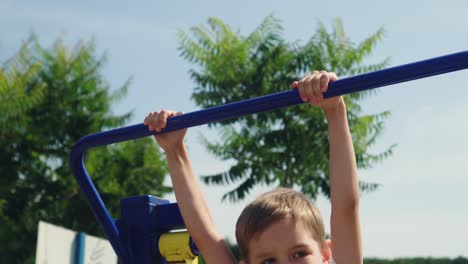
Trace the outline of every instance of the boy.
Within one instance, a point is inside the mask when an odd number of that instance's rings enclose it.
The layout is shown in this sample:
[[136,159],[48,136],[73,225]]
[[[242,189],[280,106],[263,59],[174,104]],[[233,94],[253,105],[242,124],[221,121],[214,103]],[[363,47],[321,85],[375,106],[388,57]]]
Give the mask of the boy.
[[[328,83],[338,79],[334,73],[314,71],[293,84],[293,88],[298,89],[302,99],[314,106],[322,108],[328,121],[330,153],[330,178],[332,211],[331,218],[331,240],[326,240],[323,222],[317,209],[304,195],[292,190],[281,188],[262,195],[244,209],[236,224],[236,237],[243,256],[242,264],[315,263],[363,264],[358,210],[359,200],[358,178],[354,151],[348,125],[344,100],[340,97],[324,99],[322,93],[328,89]],[[222,237],[214,228],[214,224],[190,163],[183,141],[187,128],[177,131],[155,135],[156,140],[165,151],[177,201],[187,228],[207,263],[212,264],[232,264],[236,263]],[[182,113],[164,110],[159,112],[150,113],[145,119],[144,123],[151,130],[159,131],[166,126],[166,119]]]

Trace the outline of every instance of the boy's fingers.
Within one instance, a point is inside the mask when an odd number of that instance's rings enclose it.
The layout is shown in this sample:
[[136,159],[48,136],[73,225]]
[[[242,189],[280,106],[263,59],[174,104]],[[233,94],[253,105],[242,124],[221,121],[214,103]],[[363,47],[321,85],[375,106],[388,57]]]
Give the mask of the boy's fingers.
[[321,91],[321,80],[324,74],[322,73],[318,73],[314,75],[311,81],[312,92],[314,97],[314,102],[315,102],[319,103],[323,98]]
[[298,87],[297,87],[299,91],[301,98],[304,102],[307,102],[309,100],[306,95],[305,88],[305,86],[308,75],[305,75],[298,83]]
[[152,127],[154,131],[155,129],[156,131],[157,125],[157,116],[158,116],[157,112],[155,112],[151,114],[152,115],[148,117],[148,122],[147,120],[148,125]]
[[144,125],[148,126],[148,129],[151,131],[155,130],[154,129],[154,123],[153,118],[155,115],[155,113],[151,112],[150,112],[147,117],[146,117],[144,121]]
[[144,125],[148,125],[150,121],[152,113],[151,111],[150,113],[147,113],[149,114],[145,117],[144,121]]
[[322,76],[320,78],[320,90],[322,93],[327,91],[330,80],[331,75],[324,71],[322,71]]
[[314,71],[308,74],[298,81],[294,81],[290,86],[294,89],[298,89],[302,100],[305,102],[309,102],[316,106],[320,106],[324,100],[323,93],[327,91],[329,83],[337,80],[338,79],[337,75],[333,72],[328,72],[323,70],[321,71]]
[[312,81],[315,75],[313,74],[308,74],[303,84],[304,88],[302,92],[302,96],[306,98],[309,102],[314,100],[314,93],[312,85]]
[[292,89],[297,89],[299,87],[299,83],[296,81],[294,81],[291,85]]
[[167,126],[167,119],[174,116],[183,114],[184,113],[180,111],[178,112],[167,110],[162,110],[158,112],[150,112],[144,120],[144,125],[151,131],[155,131],[159,132],[164,128]]
[[157,119],[159,131],[158,132],[163,128],[167,127],[166,126],[166,121],[168,117],[169,113],[165,110],[162,110],[159,114]]

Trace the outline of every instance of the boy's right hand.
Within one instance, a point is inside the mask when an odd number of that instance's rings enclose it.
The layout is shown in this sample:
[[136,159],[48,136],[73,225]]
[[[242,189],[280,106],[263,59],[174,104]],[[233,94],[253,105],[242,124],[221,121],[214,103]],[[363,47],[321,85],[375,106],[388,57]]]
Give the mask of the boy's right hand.
[[[158,143],[163,149],[166,152],[173,150],[176,148],[183,146],[183,140],[187,130],[186,128],[182,129],[165,133],[153,135]],[[179,112],[168,110],[162,110],[158,112],[152,112],[144,119],[144,123],[150,131],[155,131],[159,132],[166,127],[167,123],[167,119],[174,116],[183,114]]]
[[311,105],[322,108],[325,112],[336,109],[343,101],[341,96],[337,96],[332,98],[324,99],[323,93],[325,93],[328,89],[328,84],[338,79],[337,75],[333,72],[328,72],[323,70],[321,71],[314,71],[306,75],[300,80],[292,83],[292,89],[298,89],[301,97],[304,102],[309,102]]

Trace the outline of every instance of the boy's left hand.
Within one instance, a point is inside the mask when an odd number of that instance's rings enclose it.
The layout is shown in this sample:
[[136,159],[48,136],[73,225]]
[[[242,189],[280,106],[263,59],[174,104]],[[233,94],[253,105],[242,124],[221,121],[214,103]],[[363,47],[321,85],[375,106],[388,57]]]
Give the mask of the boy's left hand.
[[342,96],[337,96],[332,98],[324,99],[323,94],[325,92],[328,90],[328,84],[338,79],[337,75],[333,72],[328,72],[323,70],[321,71],[314,71],[306,75],[300,80],[292,83],[292,89],[298,89],[301,97],[304,102],[308,102],[312,105],[322,108],[324,111],[331,110],[337,108],[342,101]]

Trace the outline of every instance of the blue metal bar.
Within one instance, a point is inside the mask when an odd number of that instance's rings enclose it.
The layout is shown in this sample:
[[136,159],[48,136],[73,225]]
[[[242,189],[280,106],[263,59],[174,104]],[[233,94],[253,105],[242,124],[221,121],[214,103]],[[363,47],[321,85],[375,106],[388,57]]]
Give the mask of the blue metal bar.
[[[99,222],[103,228],[117,254],[123,262],[127,263],[128,255],[124,246],[118,241],[119,231],[89,177],[83,162],[84,154],[89,148],[106,145],[156,134],[156,132],[150,131],[142,124],[125,127],[86,136],[79,140],[74,146],[71,153],[71,166],[79,185]],[[377,71],[335,81],[329,85],[329,90],[324,94],[325,98],[357,92],[408,81],[460,70],[468,68],[468,51],[461,52]],[[170,118],[165,129],[161,133],[223,120],[298,104],[303,103],[296,89],[277,93],[188,113]]]

